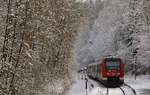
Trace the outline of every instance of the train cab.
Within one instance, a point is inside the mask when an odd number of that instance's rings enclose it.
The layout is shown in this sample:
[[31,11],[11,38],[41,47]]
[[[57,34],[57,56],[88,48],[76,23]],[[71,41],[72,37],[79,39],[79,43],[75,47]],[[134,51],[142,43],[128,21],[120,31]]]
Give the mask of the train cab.
[[96,79],[102,83],[106,84],[107,85],[122,85],[124,82],[124,64],[121,58],[113,57],[109,58],[104,58],[100,60],[96,63],[89,64],[87,67],[87,73],[89,77]]

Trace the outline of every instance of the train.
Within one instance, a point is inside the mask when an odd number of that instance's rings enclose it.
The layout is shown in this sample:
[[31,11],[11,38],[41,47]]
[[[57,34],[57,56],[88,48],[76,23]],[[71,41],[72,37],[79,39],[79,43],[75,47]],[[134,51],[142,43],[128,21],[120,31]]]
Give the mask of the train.
[[125,65],[122,59],[117,57],[113,58],[115,57],[106,58],[108,57],[104,58],[95,63],[87,65],[87,75],[91,78],[96,79],[102,83],[106,86],[113,86],[111,87],[115,86],[114,87],[122,85],[124,82],[124,69]]

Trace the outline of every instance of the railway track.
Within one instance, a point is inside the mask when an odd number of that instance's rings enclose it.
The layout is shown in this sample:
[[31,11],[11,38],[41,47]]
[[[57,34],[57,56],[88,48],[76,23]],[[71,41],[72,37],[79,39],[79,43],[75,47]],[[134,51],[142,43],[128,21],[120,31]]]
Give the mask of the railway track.
[[[124,89],[123,90],[120,86],[119,88],[123,94],[124,95],[126,95]],[[107,88],[107,90],[106,95],[109,95],[109,88]]]
[[[133,94],[133,95],[137,95],[137,94],[134,88],[133,88],[129,85],[125,83],[121,86],[117,88],[120,90],[121,90],[122,94],[123,95],[130,95],[126,92],[130,90]],[[110,90],[112,88],[109,88],[103,85],[104,84],[94,79],[91,80],[93,80],[99,84],[99,86],[104,87],[102,88],[106,88],[106,94],[104,95],[111,95]]]
[[119,88],[123,93],[123,95],[126,95],[124,89],[120,87]]
[[109,89],[107,87],[107,91],[106,95],[109,95]]
[[[125,83],[123,86],[119,87],[120,91],[121,89],[122,95],[128,95],[128,93],[126,93],[125,88],[126,87],[127,87],[132,90],[133,94],[133,95],[137,95],[135,90],[129,85]],[[106,95],[110,95],[109,92],[110,92],[108,87],[107,90]]]
[[131,89],[134,94],[134,95],[138,95],[137,94],[134,88],[133,88],[129,85],[125,83],[124,84],[123,86],[126,86]]

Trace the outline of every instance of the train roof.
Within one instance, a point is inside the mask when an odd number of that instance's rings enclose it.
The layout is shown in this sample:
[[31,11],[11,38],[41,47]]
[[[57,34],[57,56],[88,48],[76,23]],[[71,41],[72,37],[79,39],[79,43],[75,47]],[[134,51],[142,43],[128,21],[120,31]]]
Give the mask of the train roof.
[[120,60],[122,58],[116,57],[108,57],[103,59],[107,60]]
[[95,62],[87,65],[90,66],[96,65],[101,63],[101,61],[105,60],[109,60],[107,61],[112,60],[110,61],[114,60],[113,61],[122,59],[118,57],[114,57],[110,56],[112,57],[105,57],[100,60],[98,60]]

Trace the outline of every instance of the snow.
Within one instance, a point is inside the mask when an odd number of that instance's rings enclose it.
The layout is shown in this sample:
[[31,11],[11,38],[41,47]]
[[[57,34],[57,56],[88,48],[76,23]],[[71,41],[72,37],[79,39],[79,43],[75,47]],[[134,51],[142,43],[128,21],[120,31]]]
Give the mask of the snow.
[[[131,76],[127,76],[125,82],[135,89],[138,95],[150,95],[150,75],[140,75],[142,76],[138,76],[136,80],[132,77]],[[148,90],[149,90],[149,94],[147,91],[146,93],[143,91]],[[145,94],[142,94],[143,93]]]
[[[132,65],[136,61],[138,73],[142,74],[143,73],[149,73],[150,63],[149,65],[150,59],[150,35],[148,25],[146,25],[146,19],[143,13],[145,13],[144,11],[147,5],[148,8],[148,4],[143,4],[149,1],[145,0],[133,0],[133,2],[130,2],[130,0],[105,0],[104,2],[100,2],[100,0],[96,0],[96,4],[93,4],[89,3],[88,7],[83,6],[88,10],[85,10],[86,15],[85,15],[87,19],[86,19],[84,24],[80,26],[81,37],[80,46],[78,50],[79,53],[77,53],[78,57],[79,57],[77,61],[82,65],[80,66],[85,66],[90,63],[90,60],[97,60],[106,55],[115,55],[121,57],[126,62],[128,67],[132,67],[129,65]],[[132,70],[132,68],[127,68],[127,71]],[[138,51],[135,55],[134,51],[136,50]],[[138,14],[136,19],[134,15]],[[135,29],[131,27],[136,26]],[[97,2],[101,3],[102,4],[97,4]],[[135,19],[137,23],[136,25],[135,23]],[[85,1],[89,1],[91,0],[87,0]],[[146,67],[146,69],[142,69]],[[100,6],[102,7],[97,7]]]
[[[134,80],[134,77],[128,76],[125,77],[125,82],[136,90],[137,95],[150,95],[150,75],[146,75],[144,76],[145,75],[137,77],[137,80]],[[107,88],[105,87],[101,84],[95,81],[88,78],[88,82],[87,85],[88,83],[87,95],[106,95],[107,91]],[[67,91],[66,95],[86,95],[85,82],[87,82],[83,79],[82,81],[79,77],[81,77],[81,75],[79,75],[77,79],[76,77],[76,80],[71,87],[70,90]],[[118,88],[109,88],[109,95],[123,95],[123,92]],[[129,95],[134,95],[132,91],[132,89],[131,91],[128,87],[124,86],[122,87],[126,94]],[[95,85],[94,86],[92,89],[91,84]]]
[[90,95],[105,95],[101,92],[103,91],[98,87],[94,88],[89,94]]
[[[126,0],[106,0],[100,5],[95,5],[95,7],[90,8],[89,12],[90,14],[90,10],[95,11],[96,6],[98,9],[100,11],[96,12],[92,12],[94,13],[89,16],[93,15],[94,19],[90,19],[88,22],[81,26],[81,44],[79,49],[79,53],[78,55],[80,56],[81,60],[80,59],[78,60],[82,65],[83,67],[84,61],[83,63],[82,59],[85,59],[84,58],[88,60],[87,53],[84,52],[90,52],[88,56],[92,56],[95,60],[99,60],[102,57],[108,55],[116,55],[117,52],[114,47],[116,43],[114,42],[116,37],[115,36],[116,31],[120,30],[117,28],[121,27],[126,26],[120,22],[128,17],[126,16],[128,11],[127,7],[128,5],[128,1]],[[101,6],[101,7],[97,7],[99,6]],[[86,62],[87,64],[89,63],[87,62]],[[125,21],[124,23],[126,23]],[[81,53],[82,52],[84,53]]]
[[[70,89],[67,93],[66,95],[86,95],[86,88],[85,90],[86,86],[86,81],[83,77],[83,79],[81,79],[82,75],[79,75],[77,79],[76,77],[76,80],[73,84]],[[101,88],[97,86],[100,85],[95,82],[89,79],[88,78],[87,86],[88,90],[87,88],[87,94],[90,95],[104,95],[102,90],[104,89]],[[94,86],[94,88],[91,87],[91,84],[95,85]]]
[[[144,74],[142,73],[148,74],[149,69],[150,65],[150,36],[148,28],[150,26],[144,25],[146,24],[144,14],[144,10],[142,9],[147,6],[144,4],[144,0],[133,0],[133,2],[130,2],[130,0],[100,0],[103,1],[100,5],[88,3],[90,4],[90,9],[88,6],[86,12],[87,12],[91,15],[86,15],[89,19],[82,25],[80,30],[81,32],[80,36],[81,36],[80,40],[81,40],[77,55],[78,56],[77,60],[81,65],[81,67],[88,64],[92,63],[93,60],[97,60],[106,55],[115,55],[121,57],[125,61],[126,65],[127,66],[126,71],[130,72],[134,70],[134,68],[132,68],[130,64],[135,63],[134,61],[136,61],[137,65],[137,73],[140,74]],[[125,82],[130,85],[137,91],[138,95],[150,95],[150,76],[139,76],[136,81],[133,77],[129,76],[125,77]],[[76,81],[71,88],[71,89],[67,95],[86,95],[85,90],[85,81],[83,80],[76,80]],[[102,94],[106,95],[106,88],[99,86],[99,84],[95,83],[91,80],[90,80],[94,85],[94,88],[91,89],[90,86],[88,86],[90,90],[88,90],[88,95],[97,95]],[[111,89],[110,90],[111,95],[120,95],[124,94],[117,88]],[[137,24],[134,23],[135,18],[134,14],[139,14],[139,16],[137,16]],[[133,95],[133,93],[129,91],[127,95]],[[137,27],[134,29],[128,26],[132,26],[132,25]],[[137,50],[137,53],[134,57],[134,51]],[[130,89],[126,87],[124,87],[125,91]],[[85,1],[90,1],[88,0],[82,0]],[[101,6],[102,7],[97,7],[97,6]],[[83,85],[83,88],[80,86]],[[77,89],[78,86],[78,91],[76,91]],[[130,31],[134,31],[133,33]],[[136,9],[134,10],[131,9]]]
[[[83,2],[81,3],[90,2],[95,2],[97,0],[76,0],[76,2]],[[101,0],[103,1],[105,0]]]
[[71,89],[67,95],[85,95],[86,93],[85,88],[84,90],[85,86],[84,81],[83,80],[79,80],[77,81],[72,85]]

